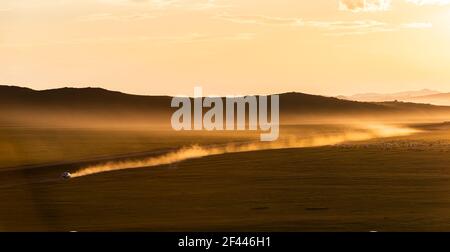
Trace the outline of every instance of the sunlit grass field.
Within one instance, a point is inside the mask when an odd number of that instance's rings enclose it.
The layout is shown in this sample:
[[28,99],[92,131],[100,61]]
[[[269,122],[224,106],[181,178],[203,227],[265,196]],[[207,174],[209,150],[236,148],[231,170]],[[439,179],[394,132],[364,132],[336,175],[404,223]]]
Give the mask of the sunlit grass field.
[[[97,231],[101,230],[160,231],[444,231],[450,230],[450,129],[447,125],[436,126],[419,125],[420,132],[407,136],[382,138],[307,148],[294,148],[214,155],[156,167],[108,172],[67,180],[58,178],[62,171],[75,169],[93,160],[122,155],[168,149],[193,144],[218,144],[234,141],[253,141],[257,135],[238,134],[198,135],[194,132],[179,135],[140,131],[103,131],[55,129],[2,129],[0,184],[0,230],[19,231],[37,230],[42,231]],[[308,125],[287,127],[284,131],[305,136],[340,132],[344,128],[335,125],[322,127]]]
[[[81,128],[47,128],[13,127],[0,127],[0,169],[11,168],[22,168],[28,166],[35,166],[57,164],[64,164],[73,162],[109,159],[115,157],[144,154],[154,151],[174,149],[195,144],[204,145],[254,141],[259,140],[259,133],[250,131],[222,131],[218,132],[196,131],[182,131],[178,132],[171,130],[125,129],[107,129],[97,128],[93,129]],[[297,125],[295,126],[284,126],[282,130],[283,134],[292,134],[306,138],[321,134],[338,134],[347,128],[340,125],[322,125],[318,127],[314,125]]]
[[57,128],[34,128],[0,127],[0,172],[2,168],[20,168],[24,166],[30,166],[65,163],[107,158],[114,156],[125,156],[135,154],[145,153],[157,150],[163,150],[177,148],[185,145],[223,143],[231,141],[248,141],[255,138],[256,134],[229,132],[213,133],[177,132],[166,130],[118,129],[89,129]]

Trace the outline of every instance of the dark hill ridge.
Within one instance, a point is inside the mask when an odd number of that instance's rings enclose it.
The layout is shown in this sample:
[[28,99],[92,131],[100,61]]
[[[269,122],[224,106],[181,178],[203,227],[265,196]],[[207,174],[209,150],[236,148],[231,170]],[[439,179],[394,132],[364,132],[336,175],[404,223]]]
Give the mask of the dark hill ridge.
[[[71,109],[82,108],[111,109],[119,107],[136,110],[146,109],[151,111],[155,110],[162,111],[170,109],[171,96],[150,96],[132,95],[119,92],[106,90],[101,88],[66,88],[38,91],[26,88],[11,86],[0,86],[0,104],[14,106],[23,106],[30,105],[40,107],[66,108]],[[382,111],[390,108],[377,104],[342,100],[335,98],[293,92],[289,93],[280,94],[280,107],[283,112],[317,111],[324,111],[329,112],[334,110],[343,112],[348,111]]]
[[119,92],[106,90],[101,88],[66,88],[38,91],[26,88],[11,86],[0,86],[0,104],[20,107],[27,106],[43,107],[57,109],[65,108],[68,109],[103,109],[107,110],[123,108],[123,109],[144,110],[168,110],[168,103],[170,109],[170,97],[166,96],[145,96],[131,95]]
[[351,112],[386,112],[391,109],[381,105],[370,103],[358,102],[354,101],[342,100],[337,98],[306,94],[302,93],[290,92],[292,93],[288,93],[280,94],[280,108],[283,112],[292,113],[300,112],[309,113],[315,113],[326,112],[324,113],[342,112],[346,113]]
[[[53,122],[60,120],[72,121],[76,118],[86,120],[109,120],[125,122],[136,120],[140,120],[144,118],[148,121],[155,121],[157,117],[163,122],[170,122],[170,116],[174,110],[170,105],[172,97],[166,96],[153,96],[133,95],[97,88],[64,88],[38,91],[27,88],[12,86],[0,86],[0,121],[19,120],[25,120],[37,121],[47,119]],[[359,115],[373,117],[389,115],[394,117],[399,116],[405,116],[411,112],[423,116],[433,116],[437,114],[450,114],[450,107],[411,103],[395,102],[374,103],[343,100],[337,98],[291,92],[280,94],[280,113],[282,120],[292,116],[297,117],[306,116],[315,117],[352,116]]]

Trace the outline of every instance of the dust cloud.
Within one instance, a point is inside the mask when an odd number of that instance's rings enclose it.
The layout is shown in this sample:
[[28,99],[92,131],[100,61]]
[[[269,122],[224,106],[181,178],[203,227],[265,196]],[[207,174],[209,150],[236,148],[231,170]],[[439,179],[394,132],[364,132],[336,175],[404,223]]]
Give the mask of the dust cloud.
[[215,155],[219,155],[229,153],[248,152],[265,150],[295,148],[314,147],[332,145],[350,141],[359,141],[368,140],[376,138],[400,136],[406,136],[418,132],[418,130],[406,127],[377,124],[367,125],[354,127],[344,132],[331,134],[302,137],[295,135],[285,136],[274,142],[258,142],[243,144],[232,143],[221,146],[205,146],[195,145],[183,148],[160,156],[145,158],[140,160],[108,162],[103,164],[85,167],[72,174],[72,178],[85,176],[100,173],[129,169],[145,168],[171,164],[191,159],[195,159]]

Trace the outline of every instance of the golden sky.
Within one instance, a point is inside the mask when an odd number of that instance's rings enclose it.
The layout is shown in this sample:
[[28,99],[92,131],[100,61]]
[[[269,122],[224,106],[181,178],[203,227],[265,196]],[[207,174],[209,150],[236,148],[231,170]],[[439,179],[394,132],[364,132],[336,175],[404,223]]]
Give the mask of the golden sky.
[[70,86],[78,87],[95,86],[137,94],[193,94],[193,86],[202,86],[206,94],[262,94],[294,91],[328,95],[348,94],[364,92],[389,92],[428,88],[450,92],[450,0],[316,0],[312,1],[288,0],[0,0],[0,83],[42,89]]

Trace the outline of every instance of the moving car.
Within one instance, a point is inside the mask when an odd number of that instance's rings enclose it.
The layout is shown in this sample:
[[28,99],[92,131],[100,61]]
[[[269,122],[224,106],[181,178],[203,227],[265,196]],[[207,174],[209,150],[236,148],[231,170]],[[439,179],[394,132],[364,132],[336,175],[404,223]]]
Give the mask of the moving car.
[[65,172],[60,176],[64,179],[70,179],[72,176],[70,172]]

